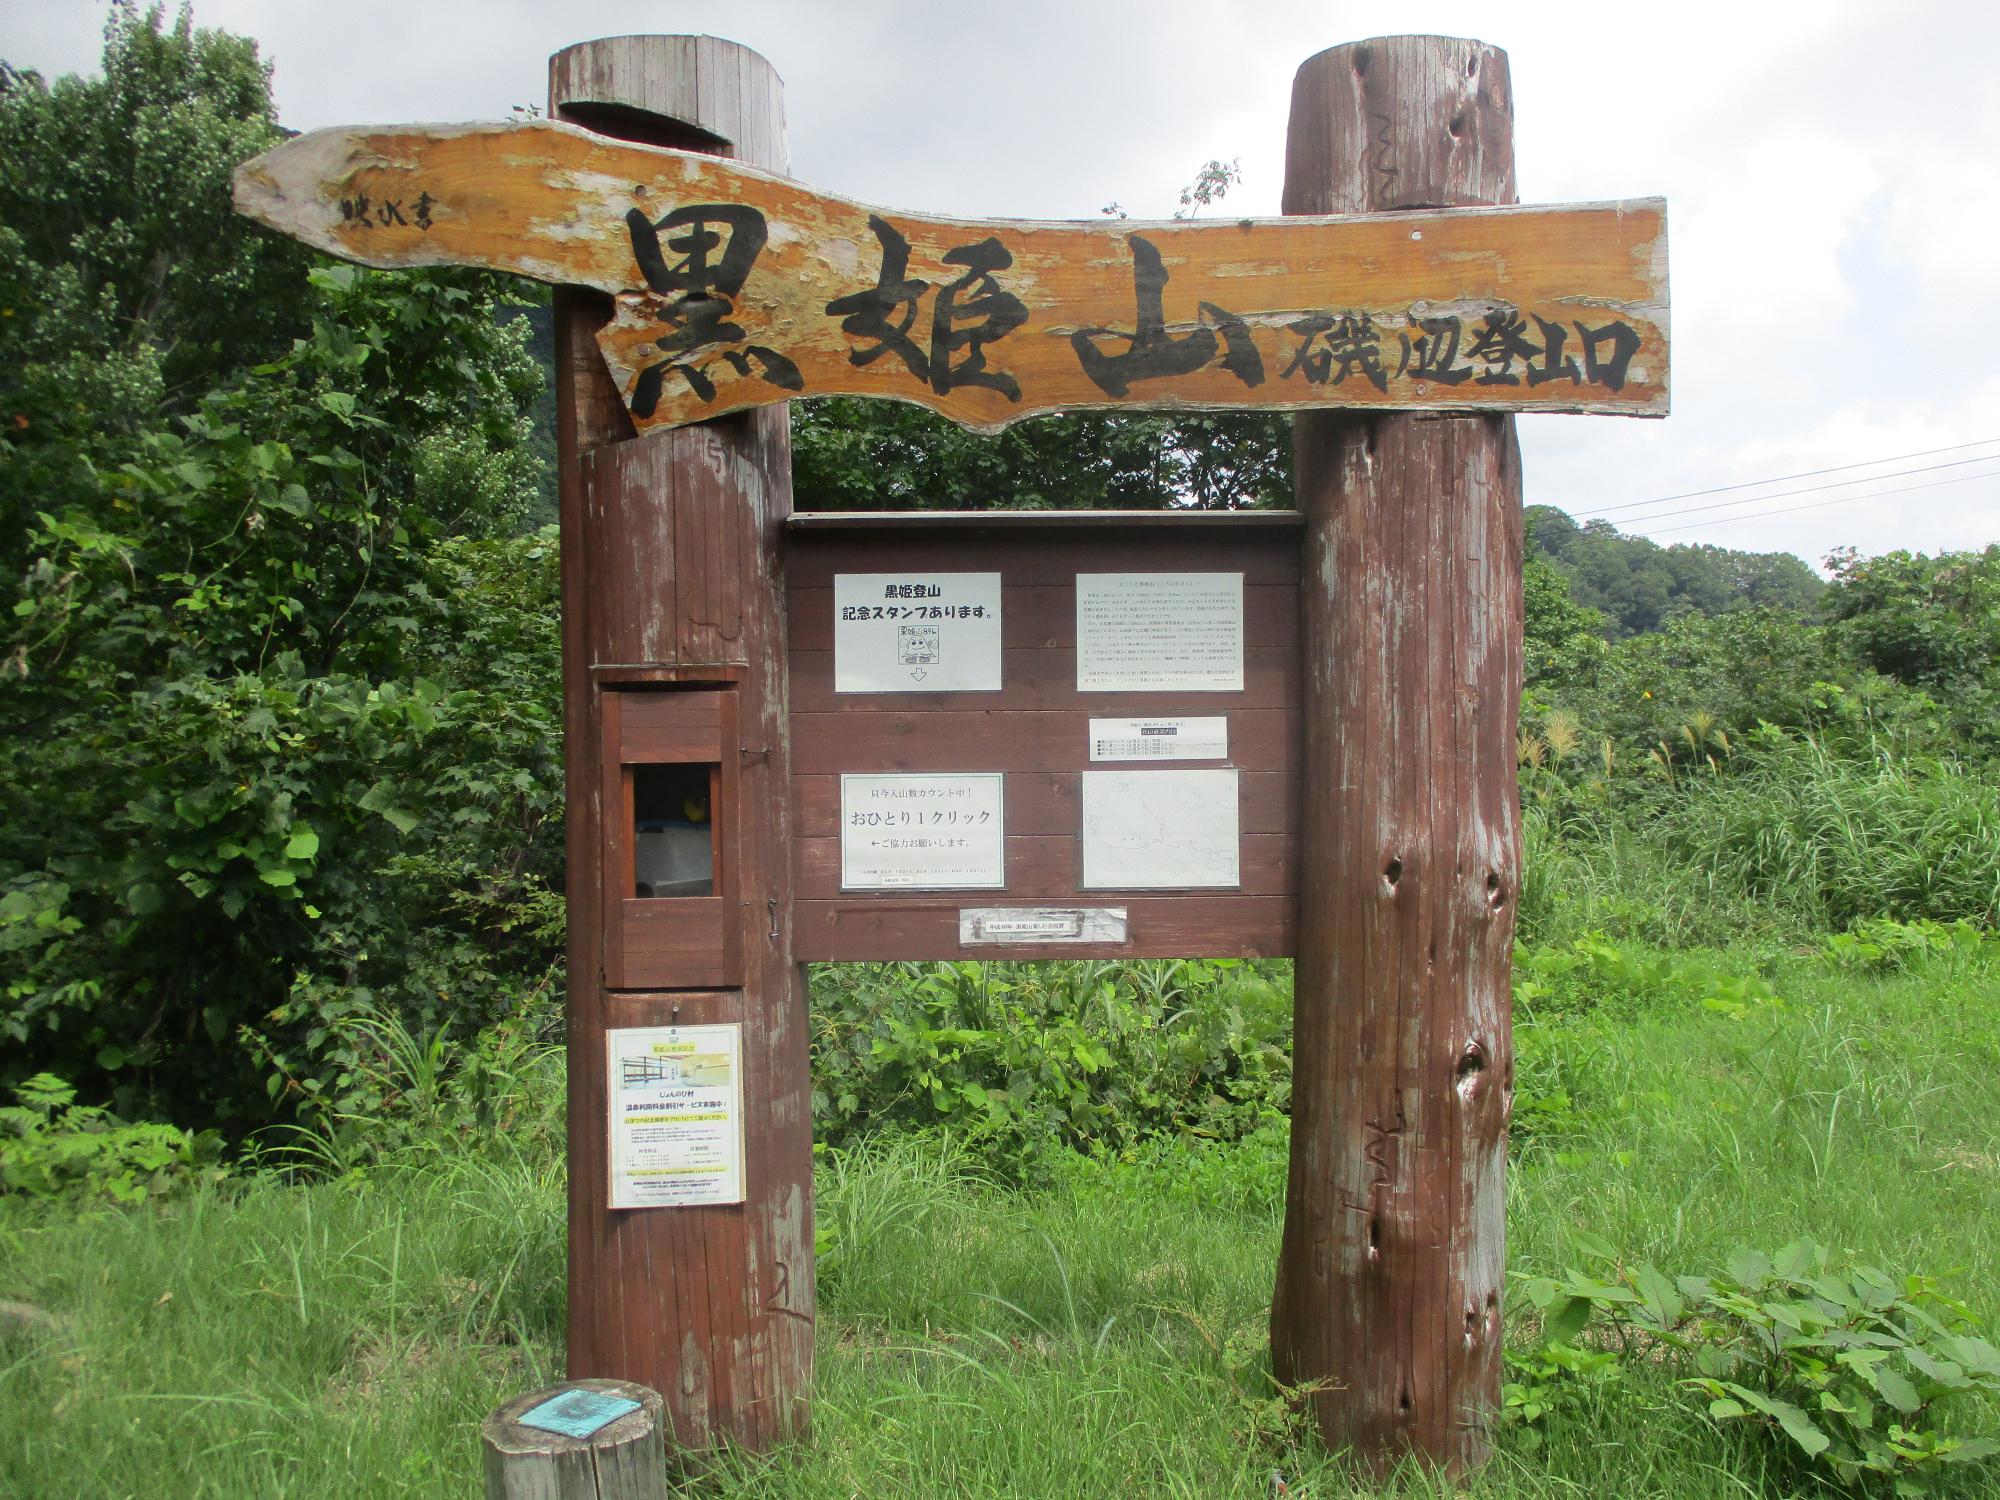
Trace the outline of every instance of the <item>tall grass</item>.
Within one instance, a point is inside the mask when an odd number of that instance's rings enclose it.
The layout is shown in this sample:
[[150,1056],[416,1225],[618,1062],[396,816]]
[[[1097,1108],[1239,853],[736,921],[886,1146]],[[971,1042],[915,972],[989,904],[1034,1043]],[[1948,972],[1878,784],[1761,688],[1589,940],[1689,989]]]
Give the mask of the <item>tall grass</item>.
[[1989,775],[1949,759],[1902,759],[1883,754],[1865,761],[1838,758],[1811,741],[1791,745],[1749,770],[1689,793],[1661,822],[1662,843],[1671,858],[1703,873],[1720,892],[1770,903],[1816,929],[1840,930],[1865,917],[2000,922],[2000,788]]
[[[944,1136],[892,1134],[821,1160],[818,1186],[824,1272],[813,1435],[781,1456],[733,1456],[697,1492],[714,1496],[1273,1496],[1275,1472],[1295,1496],[1778,1497],[1797,1492],[1768,1444],[1711,1427],[1681,1391],[1644,1371],[1536,1448],[1510,1429],[1492,1466],[1459,1488],[1417,1471],[1368,1487],[1295,1426],[1269,1380],[1265,1327],[1282,1210],[1285,1140],[1281,1122],[1236,1141],[1152,1142],[1126,1156],[1072,1157],[1046,1190],[1010,1189]],[[316,1186],[257,1179],[144,1209],[90,1212],[0,1201],[0,1295],[47,1310],[55,1329],[0,1331],[0,1493],[13,1498],[476,1496],[477,1422],[493,1405],[558,1373],[562,1331],[562,1181],[558,1146],[533,1135],[525,1151],[436,1149]],[[1673,1273],[1707,1273],[1740,1244],[1771,1248],[1802,1235],[1896,1270],[1931,1271],[1990,1321],[2000,1307],[2000,1021],[1990,956],[1874,978],[1783,959],[1768,974],[1783,1002],[1720,1015],[1689,994],[1646,1007],[1602,1006],[1533,1019],[1561,1071],[1521,1076],[1523,1090],[1558,1080],[1571,1097],[1562,1127],[1527,1139],[1509,1173],[1510,1266],[1520,1275],[1576,1264],[1578,1236],[1596,1235]],[[1994,1493],[1992,1472],[1967,1473],[1939,1494],[1961,1500]],[[1971,1408],[1960,1426],[2000,1428],[1992,1408]],[[1520,1306],[1509,1317],[1517,1340],[1532,1324]]]
[[1525,941],[1562,941],[1594,929],[1663,946],[1714,946],[1753,936],[1796,942],[1873,917],[2000,924],[2000,787],[1992,774],[1950,759],[1836,755],[1810,739],[1786,739],[1757,747],[1720,772],[1692,772],[1639,793],[1627,788],[1596,800],[1530,801],[1524,809],[1524,876],[1519,915]]

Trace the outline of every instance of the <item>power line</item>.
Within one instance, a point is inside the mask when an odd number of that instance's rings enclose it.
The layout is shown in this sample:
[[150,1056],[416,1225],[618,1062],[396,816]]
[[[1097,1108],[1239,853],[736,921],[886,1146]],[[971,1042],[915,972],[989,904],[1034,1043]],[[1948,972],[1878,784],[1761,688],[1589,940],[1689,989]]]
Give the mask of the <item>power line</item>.
[[[1658,512],[1645,516],[1627,518],[1626,524],[1642,524],[1654,520],[1739,506],[1758,505],[1771,501],[1858,484],[1905,477],[1909,475],[1934,472],[1962,466],[2000,461],[2000,453],[1930,465],[1824,484],[1774,492],[1770,494],[1676,510]],[[1665,501],[1652,501],[1644,504],[1661,504]],[[1597,515],[1586,513],[1587,518],[1596,519]],[[1965,476],[1972,479],[1986,476]]]
[[1962,476],[1882,491],[1846,496],[1770,511],[1720,518],[1635,534],[1650,536],[1756,519],[1837,505],[1855,501],[1895,495],[2000,477],[2000,474]]
[[[1825,474],[1930,456],[2000,443],[1999,437],[1936,448],[1764,479],[1683,492],[1640,502],[1575,513],[1584,517],[1593,517],[1703,496],[1821,476]],[[1879,475],[1870,478],[1892,477]]]

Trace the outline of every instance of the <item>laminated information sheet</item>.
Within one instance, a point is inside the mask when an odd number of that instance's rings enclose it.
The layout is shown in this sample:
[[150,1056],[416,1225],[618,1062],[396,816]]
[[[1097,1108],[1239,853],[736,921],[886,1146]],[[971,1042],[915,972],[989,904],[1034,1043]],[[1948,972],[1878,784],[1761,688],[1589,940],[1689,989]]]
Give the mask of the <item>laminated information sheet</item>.
[[608,1030],[610,1207],[616,1209],[744,1202],[741,1028],[736,1023]]
[[841,778],[841,887],[846,890],[933,889],[999,889],[1005,886],[1003,773],[950,774],[844,774]]
[[1189,770],[1090,770],[1082,773],[1082,887],[1089,889],[1145,889],[1228,888],[1240,885],[1238,791],[1235,769]]
[[848,693],[998,691],[1002,685],[1001,630],[1001,575],[997,573],[915,573],[834,575],[835,692]]
[[1244,687],[1244,586],[1241,572],[1080,574],[1076,576],[1077,686],[1078,692],[1158,692],[1241,691]]
[[1145,760],[1196,760],[1228,758],[1226,716],[1194,718],[1113,719],[1089,719],[1089,758],[1093,761]]

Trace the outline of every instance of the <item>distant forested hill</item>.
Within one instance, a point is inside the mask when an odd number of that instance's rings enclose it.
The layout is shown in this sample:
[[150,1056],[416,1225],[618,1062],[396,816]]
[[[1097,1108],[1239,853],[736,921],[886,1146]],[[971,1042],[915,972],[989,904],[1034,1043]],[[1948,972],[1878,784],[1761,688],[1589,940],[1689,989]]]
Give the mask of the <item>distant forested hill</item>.
[[1713,616],[1753,607],[1776,606],[1804,612],[1813,611],[1826,584],[1801,560],[1788,552],[1754,553],[1703,544],[1661,546],[1647,537],[1620,534],[1611,523],[1597,519],[1580,524],[1555,506],[1534,505],[1525,512],[1529,556],[1545,559],[1564,575],[1572,599],[1605,615],[1607,636],[1613,639],[1655,630],[1691,611]]

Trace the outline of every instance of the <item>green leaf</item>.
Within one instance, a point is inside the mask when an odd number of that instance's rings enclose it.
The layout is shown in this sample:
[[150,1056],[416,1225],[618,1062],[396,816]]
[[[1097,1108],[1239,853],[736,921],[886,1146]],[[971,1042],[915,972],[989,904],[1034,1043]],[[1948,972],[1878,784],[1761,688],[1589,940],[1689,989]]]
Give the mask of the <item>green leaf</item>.
[[1545,1315],[1545,1340],[1551,1343],[1569,1343],[1582,1332],[1590,1317],[1591,1303],[1583,1297],[1571,1296],[1551,1306]]
[[1770,1400],[1768,1408],[1782,1428],[1809,1457],[1816,1457],[1831,1447],[1831,1440],[1799,1407],[1783,1401]]
[[1802,1239],[1791,1243],[1776,1253],[1772,1268],[1779,1277],[1788,1280],[1801,1280],[1814,1268],[1818,1255],[1818,1249],[1811,1241]]
[[1642,1263],[1633,1269],[1632,1279],[1644,1299],[1647,1308],[1661,1325],[1670,1325],[1679,1319],[1684,1308],[1684,1303],[1672,1284],[1652,1265]]
[[286,859],[294,860],[309,860],[315,858],[320,845],[319,835],[308,824],[294,824],[283,852]]
[[1731,1255],[1726,1263],[1727,1274],[1745,1289],[1753,1290],[1762,1286],[1771,1277],[1773,1269],[1770,1259],[1758,1251],[1738,1250]]
[[1586,1231],[1576,1230],[1571,1233],[1572,1242],[1581,1253],[1591,1258],[1614,1262],[1619,1261],[1619,1252],[1607,1240]]
[[393,825],[399,832],[407,834],[414,830],[419,821],[416,815],[395,804],[393,789],[385,782],[377,782],[358,801],[359,806],[380,816]]
[[109,1071],[114,1071],[124,1066],[127,1056],[124,1049],[114,1044],[108,1044],[98,1050],[96,1057],[97,1065]]
[[1914,1385],[1903,1375],[1885,1366],[1871,1371],[1874,1385],[1887,1403],[1905,1416],[1920,1411],[1923,1403]]

